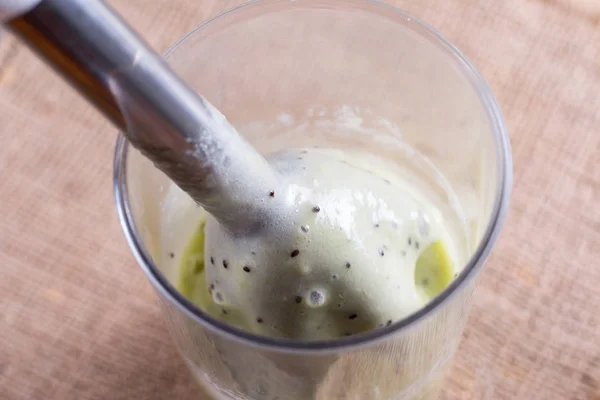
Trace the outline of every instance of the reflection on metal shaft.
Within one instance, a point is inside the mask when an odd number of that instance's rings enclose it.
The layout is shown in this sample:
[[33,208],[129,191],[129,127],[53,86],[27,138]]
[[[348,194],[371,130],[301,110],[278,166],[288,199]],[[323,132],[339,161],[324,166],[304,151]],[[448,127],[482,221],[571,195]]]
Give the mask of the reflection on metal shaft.
[[162,58],[155,53],[101,0],[44,0],[29,12],[8,22],[8,27],[79,91],[126,135],[131,143],[140,150],[179,185],[199,202],[205,194],[199,192],[209,172],[203,159],[190,156],[198,139],[198,132],[204,128],[208,115],[204,101],[171,71]]

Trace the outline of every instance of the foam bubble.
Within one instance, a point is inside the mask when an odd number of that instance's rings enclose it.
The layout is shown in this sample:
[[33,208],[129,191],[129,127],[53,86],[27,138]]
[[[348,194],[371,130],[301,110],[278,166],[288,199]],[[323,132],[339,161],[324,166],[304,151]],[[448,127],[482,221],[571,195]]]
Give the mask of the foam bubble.
[[309,291],[307,298],[307,305],[313,308],[321,307],[325,305],[327,298],[327,291],[322,288],[314,288]]

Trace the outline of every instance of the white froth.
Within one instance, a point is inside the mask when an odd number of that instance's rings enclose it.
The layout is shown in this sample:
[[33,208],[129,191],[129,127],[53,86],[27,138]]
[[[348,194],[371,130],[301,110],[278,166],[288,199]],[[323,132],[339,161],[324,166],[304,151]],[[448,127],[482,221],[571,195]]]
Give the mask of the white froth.
[[[205,259],[207,279],[221,297],[219,303],[238,311],[258,333],[269,334],[276,328],[276,335],[305,339],[328,338],[361,332],[405,317],[423,305],[414,283],[414,271],[417,258],[424,249],[444,234],[443,222],[438,210],[413,188],[400,180],[395,180],[386,172],[337,150],[303,149],[279,152],[269,158],[270,165],[280,174],[280,182],[264,200],[270,216],[249,235],[232,234],[210,217],[206,225]],[[259,316],[266,321],[263,325],[251,323]],[[208,262],[212,256],[215,264]]]

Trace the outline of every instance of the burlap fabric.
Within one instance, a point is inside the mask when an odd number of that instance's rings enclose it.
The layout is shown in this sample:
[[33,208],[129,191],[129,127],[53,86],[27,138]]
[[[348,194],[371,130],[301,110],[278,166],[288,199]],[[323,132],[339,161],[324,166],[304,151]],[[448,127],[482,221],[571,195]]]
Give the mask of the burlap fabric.
[[[393,2],[440,29],[474,61],[495,91],[509,125],[514,155],[514,191],[509,219],[476,292],[476,305],[444,391],[445,399],[599,400],[600,392],[600,3],[596,0],[409,0]],[[170,341],[149,283],[135,264],[119,229],[112,197],[111,160],[115,138],[96,112],[13,38],[0,40],[0,358],[0,399],[62,400],[113,399],[198,399],[197,388]],[[218,0],[113,0],[113,4],[160,52],[204,19],[239,2]]]

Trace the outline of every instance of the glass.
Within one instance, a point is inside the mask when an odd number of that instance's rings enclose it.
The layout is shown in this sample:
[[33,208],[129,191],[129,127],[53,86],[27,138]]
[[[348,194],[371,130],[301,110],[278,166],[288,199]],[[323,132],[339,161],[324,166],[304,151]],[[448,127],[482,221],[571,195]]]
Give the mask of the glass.
[[498,105],[482,77],[457,49],[436,31],[402,11],[378,2],[329,0],[277,1],[254,1],[203,24],[178,42],[165,57],[189,84],[221,110],[243,135],[263,153],[291,147],[327,147],[360,149],[393,161],[421,183],[449,219],[453,218],[458,257],[465,262],[462,271],[446,290],[414,315],[385,328],[341,339],[306,342],[258,336],[227,325],[200,310],[177,292],[177,259],[203,213],[121,137],[115,155],[115,192],[119,215],[131,249],[157,291],[176,346],[204,390],[215,399],[271,400],[344,399],[400,400],[437,398],[443,375],[457,347],[472,303],[471,296],[476,278],[495,241],[507,209],[511,180],[510,146]]

